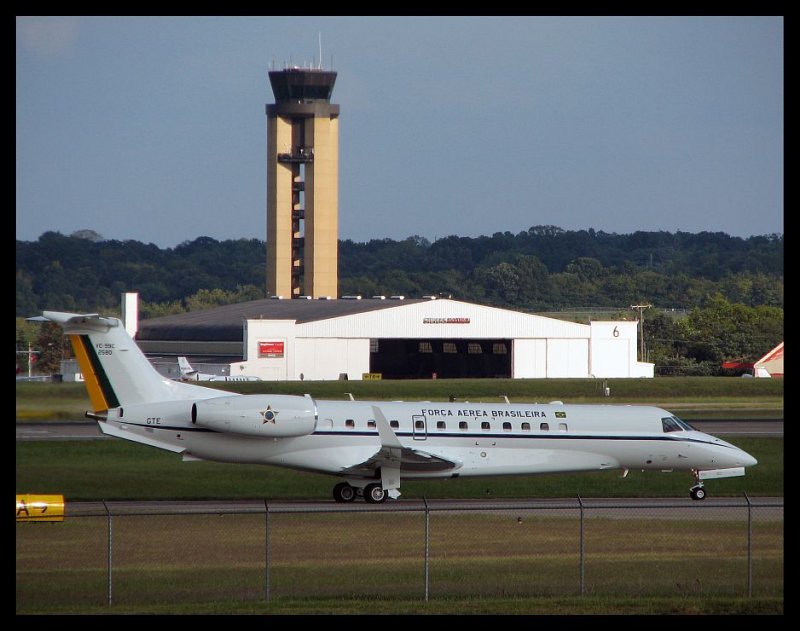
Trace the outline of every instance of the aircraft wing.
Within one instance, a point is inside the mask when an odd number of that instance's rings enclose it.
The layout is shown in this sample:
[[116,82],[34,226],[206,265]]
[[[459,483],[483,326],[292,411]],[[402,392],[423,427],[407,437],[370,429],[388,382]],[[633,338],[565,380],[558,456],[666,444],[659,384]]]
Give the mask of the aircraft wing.
[[382,448],[374,456],[361,463],[342,470],[343,473],[370,477],[378,469],[388,467],[399,467],[402,472],[427,472],[452,470],[460,468],[461,464],[417,449],[403,448],[399,454],[395,451]]
[[372,406],[381,442],[381,447],[375,454],[365,461],[347,468],[342,472],[357,475],[371,475],[378,469],[399,469],[403,472],[427,472],[453,470],[462,467],[460,462],[442,457],[422,450],[403,446],[391,428],[383,413],[377,406]]

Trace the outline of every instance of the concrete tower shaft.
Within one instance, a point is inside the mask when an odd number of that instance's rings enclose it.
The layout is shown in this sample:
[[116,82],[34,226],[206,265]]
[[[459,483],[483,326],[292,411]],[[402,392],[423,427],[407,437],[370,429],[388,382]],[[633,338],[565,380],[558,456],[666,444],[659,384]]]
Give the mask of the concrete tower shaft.
[[337,73],[323,70],[291,68],[281,71],[270,71],[269,76],[276,102],[267,106],[267,291],[269,296],[297,297],[301,295],[315,297],[338,297],[338,127],[339,105],[329,103]]

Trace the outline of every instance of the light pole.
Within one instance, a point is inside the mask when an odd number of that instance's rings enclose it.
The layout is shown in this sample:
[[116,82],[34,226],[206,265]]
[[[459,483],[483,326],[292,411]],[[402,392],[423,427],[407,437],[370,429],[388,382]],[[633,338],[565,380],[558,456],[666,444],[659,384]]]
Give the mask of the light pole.
[[645,361],[645,346],[644,339],[643,316],[643,310],[649,308],[653,306],[649,304],[644,305],[631,305],[630,308],[639,310],[640,346],[640,361]]
[[30,379],[32,375],[32,360],[36,355],[40,354],[41,351],[33,350],[30,343],[29,343],[27,351],[16,351],[16,354],[28,355],[28,378]]

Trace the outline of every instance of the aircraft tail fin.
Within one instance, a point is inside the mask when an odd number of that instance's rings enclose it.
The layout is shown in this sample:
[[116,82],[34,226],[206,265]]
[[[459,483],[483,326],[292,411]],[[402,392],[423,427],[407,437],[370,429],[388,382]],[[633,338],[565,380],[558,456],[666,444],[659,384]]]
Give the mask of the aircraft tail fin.
[[188,359],[184,356],[179,356],[177,359],[179,367],[180,372],[182,377],[187,378],[197,374],[197,370],[194,369],[188,361]]
[[94,411],[99,412],[126,405],[150,402],[212,397],[227,394],[214,389],[177,382],[159,374],[128,333],[119,319],[111,317],[102,317],[97,314],[80,314],[46,311],[41,318],[32,318],[39,321],[46,320],[59,324],[70,339],[75,356],[80,366]]

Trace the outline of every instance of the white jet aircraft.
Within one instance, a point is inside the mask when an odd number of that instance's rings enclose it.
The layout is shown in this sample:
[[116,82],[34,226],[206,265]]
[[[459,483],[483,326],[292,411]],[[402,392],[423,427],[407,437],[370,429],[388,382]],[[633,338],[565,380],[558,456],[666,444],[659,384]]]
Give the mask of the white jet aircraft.
[[178,363],[182,381],[223,381],[227,382],[234,381],[261,381],[261,379],[255,376],[218,375],[209,373],[202,373],[192,367],[185,356],[178,356]]
[[689,493],[696,501],[705,498],[704,480],[745,475],[745,469],[758,461],[734,445],[696,430],[672,414],[658,407],[623,405],[566,405],[560,402],[516,404],[330,401],[303,396],[265,394],[241,395],[172,380],[158,374],[117,318],[45,311],[42,318],[60,324],[70,339],[82,370],[93,408],[86,416],[96,419],[105,434],[182,454],[183,459],[273,465],[334,475],[344,479],[332,489],[335,501],[348,502],[360,496],[372,504],[399,497],[401,479],[600,471],[610,469],[691,470],[695,483]]

